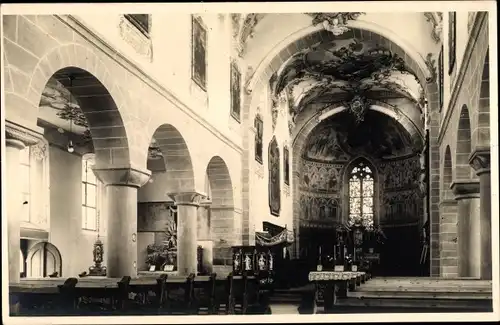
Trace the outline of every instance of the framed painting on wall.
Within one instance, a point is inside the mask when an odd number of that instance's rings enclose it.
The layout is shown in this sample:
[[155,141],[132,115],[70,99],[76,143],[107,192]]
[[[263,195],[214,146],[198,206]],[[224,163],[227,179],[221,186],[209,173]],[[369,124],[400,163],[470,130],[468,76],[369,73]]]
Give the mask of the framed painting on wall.
[[260,115],[258,114],[257,114],[254,121],[255,133],[255,160],[261,164],[263,163],[263,121]]
[[204,90],[206,90],[206,82],[207,60],[207,31],[200,18],[192,15],[192,79]]
[[279,148],[275,137],[274,136],[269,145],[268,161],[269,169],[269,203],[270,211],[272,215],[279,216],[280,210],[280,201],[281,197],[280,188],[280,159]]
[[230,86],[231,106],[231,115],[236,121],[240,122],[241,118],[240,116],[241,108],[241,73],[236,63],[234,60],[231,64]]
[[448,41],[449,41],[448,45],[449,57],[448,59],[449,63],[449,67],[448,74],[450,75],[452,72],[454,68],[456,59],[456,12],[450,12],[449,15],[449,28],[448,32],[449,34]]
[[439,108],[440,112],[443,108],[444,92],[444,83],[443,85],[444,77],[444,57],[443,59],[444,53],[443,55],[444,49],[442,45],[438,60],[438,77],[439,97]]
[[289,165],[289,151],[287,146],[284,146],[283,154],[284,166],[284,182],[286,185],[290,185]]

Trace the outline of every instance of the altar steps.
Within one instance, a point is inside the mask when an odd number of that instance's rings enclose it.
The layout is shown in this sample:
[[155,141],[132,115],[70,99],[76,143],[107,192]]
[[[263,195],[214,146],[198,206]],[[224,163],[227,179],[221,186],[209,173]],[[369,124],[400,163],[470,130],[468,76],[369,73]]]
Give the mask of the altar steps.
[[492,310],[492,281],[467,278],[452,279],[438,278],[375,278],[360,286],[356,291],[348,292],[348,298],[337,301],[339,306],[356,308],[354,307],[387,308],[397,308],[408,309],[409,312],[428,309],[437,312],[488,312]]

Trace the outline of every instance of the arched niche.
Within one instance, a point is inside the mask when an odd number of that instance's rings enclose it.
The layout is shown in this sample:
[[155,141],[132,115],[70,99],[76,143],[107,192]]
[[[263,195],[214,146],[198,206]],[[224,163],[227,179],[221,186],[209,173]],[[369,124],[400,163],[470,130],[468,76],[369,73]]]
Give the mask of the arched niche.
[[41,278],[46,277],[57,272],[58,277],[62,277],[62,257],[57,247],[49,242],[44,241],[34,244],[28,251],[26,261],[26,278]]

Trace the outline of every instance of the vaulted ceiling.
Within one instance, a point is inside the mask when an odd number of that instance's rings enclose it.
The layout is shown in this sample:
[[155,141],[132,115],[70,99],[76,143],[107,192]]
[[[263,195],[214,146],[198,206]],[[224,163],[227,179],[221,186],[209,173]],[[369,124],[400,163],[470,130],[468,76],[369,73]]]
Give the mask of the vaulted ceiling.
[[372,99],[380,100],[386,98],[405,98],[417,105],[421,97],[422,88],[414,74],[406,65],[403,59],[385,48],[372,41],[360,41],[355,38],[351,30],[336,37],[334,41],[328,42],[320,42],[309,48],[295,54],[281,66],[279,70],[270,78],[270,87],[273,100],[277,101],[280,96],[284,96],[288,104],[290,116],[293,118],[309,105],[320,102],[324,103],[349,102],[355,98],[361,98],[365,101]]

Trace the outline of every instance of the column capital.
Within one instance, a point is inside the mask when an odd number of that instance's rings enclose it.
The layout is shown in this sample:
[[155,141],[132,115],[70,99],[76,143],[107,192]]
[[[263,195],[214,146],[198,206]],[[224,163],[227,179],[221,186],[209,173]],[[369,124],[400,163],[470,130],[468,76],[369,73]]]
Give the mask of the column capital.
[[5,121],[5,126],[6,146],[12,146],[21,149],[25,146],[29,146],[37,143],[43,139],[43,134],[32,130],[18,124],[9,121]]
[[176,205],[186,205],[199,207],[200,205],[207,196],[206,194],[193,191],[194,192],[185,192],[167,193],[174,201]]
[[490,172],[491,165],[490,154],[490,147],[476,147],[471,153],[469,157],[469,163],[476,172],[478,176],[481,174]]
[[106,185],[123,186],[133,187],[140,188],[150,179],[151,173],[149,170],[142,170],[130,167],[104,168],[94,167],[93,171],[97,178]]
[[478,180],[456,180],[451,184],[450,188],[455,196],[455,200],[459,200],[476,198],[480,198],[480,185]]

